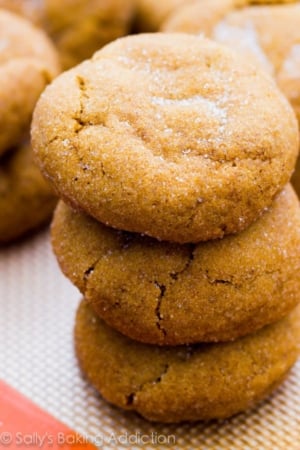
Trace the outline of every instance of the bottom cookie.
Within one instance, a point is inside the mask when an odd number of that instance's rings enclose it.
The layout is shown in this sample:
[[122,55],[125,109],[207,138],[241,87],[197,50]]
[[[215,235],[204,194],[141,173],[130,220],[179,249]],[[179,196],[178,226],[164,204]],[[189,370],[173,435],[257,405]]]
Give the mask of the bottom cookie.
[[57,201],[52,190],[43,178],[39,170],[35,165],[33,160],[32,151],[29,144],[25,144],[3,156],[0,161],[0,244],[8,243],[16,239],[48,222],[51,217]]
[[78,358],[83,371],[102,396],[111,403],[127,410],[133,410],[149,420],[168,423],[186,421],[207,420],[217,418],[226,418],[251,407],[268,394],[279,384],[298,357],[300,346],[300,306],[286,318],[255,333],[230,343],[214,344],[199,344],[190,346],[168,347],[161,347],[135,342],[113,330],[97,317],[87,302],[83,301],[78,309],[75,330],[75,343]]

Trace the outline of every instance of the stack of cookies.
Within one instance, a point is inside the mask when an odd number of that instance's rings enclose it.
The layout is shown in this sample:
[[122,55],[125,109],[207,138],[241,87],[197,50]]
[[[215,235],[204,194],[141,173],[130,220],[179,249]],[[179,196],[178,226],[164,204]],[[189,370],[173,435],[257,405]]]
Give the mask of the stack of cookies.
[[29,135],[32,112],[39,97],[44,88],[59,71],[58,57],[52,44],[44,33],[16,15],[0,10],[0,78],[1,82],[0,103],[0,244],[11,242],[35,228],[49,221],[57,201],[51,188],[45,181],[33,161]]
[[297,359],[300,339],[300,311],[297,305],[300,299],[300,214],[298,200],[289,182],[295,165],[299,146],[297,121],[289,104],[270,77],[228,49],[207,39],[181,34],[150,34],[123,38],[102,49],[94,57],[60,76],[43,93],[35,110],[32,128],[33,145],[39,165],[62,199],[57,209],[52,228],[53,246],[62,270],[86,297],[79,307],[75,330],[76,350],[82,369],[105,399],[125,409],[134,410],[150,420],[172,422],[228,417],[253,405],[277,386]]

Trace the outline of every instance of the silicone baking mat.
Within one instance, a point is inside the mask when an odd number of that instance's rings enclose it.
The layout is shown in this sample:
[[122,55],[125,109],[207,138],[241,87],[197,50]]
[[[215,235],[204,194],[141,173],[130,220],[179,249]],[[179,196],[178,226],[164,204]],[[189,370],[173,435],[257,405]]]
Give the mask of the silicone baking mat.
[[243,450],[300,450],[300,362],[296,365],[283,385],[266,401],[259,405],[256,409],[223,422],[188,424],[169,426],[151,424],[132,413],[125,413],[109,405],[99,397],[83,378],[77,366],[73,348],[73,329],[75,312],[81,295],[61,274],[51,251],[48,229],[17,245],[0,250],[0,378],[24,394],[38,405],[75,430],[88,437],[101,449],[152,449]]

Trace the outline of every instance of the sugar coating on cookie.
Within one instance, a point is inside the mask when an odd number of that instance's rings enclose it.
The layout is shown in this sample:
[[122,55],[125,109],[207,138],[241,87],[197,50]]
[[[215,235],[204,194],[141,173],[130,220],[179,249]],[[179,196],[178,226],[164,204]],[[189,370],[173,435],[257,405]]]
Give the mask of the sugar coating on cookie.
[[129,33],[134,12],[135,0],[42,0],[38,1],[30,0],[0,0],[0,7],[7,8],[22,15],[31,20],[46,30],[55,43],[60,55],[62,65],[64,69],[70,68],[85,59],[91,57],[94,52],[109,42],[119,37]]
[[75,341],[78,358],[84,373],[104,398],[113,404],[127,410],[134,410],[151,421],[170,422],[192,421],[219,418],[223,419],[254,406],[257,402],[270,393],[282,380],[296,360],[299,353],[300,331],[300,315],[299,308],[280,322],[265,328],[254,334],[230,343],[174,347],[157,347],[134,342],[105,325],[93,312],[86,302],[82,302],[78,310],[75,331]]
[[160,243],[153,239],[110,229],[81,213],[73,210],[61,202],[55,214],[52,226],[52,239],[53,247],[62,270],[81,291],[95,310],[108,324],[129,337],[146,343],[170,345],[207,341],[228,341],[255,331],[264,326],[280,319],[299,303],[300,281],[300,213],[298,199],[289,185],[276,199],[271,209],[245,231],[237,235],[227,237],[222,240],[183,246],[167,243]]
[[123,38],[105,47],[90,60],[57,78],[41,97],[35,110],[32,131],[32,140],[38,162],[42,170],[64,199],[106,224],[119,229],[146,234],[159,239],[182,243],[203,241],[242,231],[261,215],[292,175],[298,151],[298,126],[291,107],[270,78],[229,50],[204,38],[180,34],[163,34],[158,33]]
[[2,87],[0,94],[0,155],[4,153],[19,142],[29,127],[34,107],[42,91],[53,77],[58,74],[59,70],[58,58],[53,45],[43,32],[21,18],[4,10],[0,10],[0,83]]
[[33,161],[33,157],[32,150],[29,144],[24,143],[20,145],[8,154],[2,157],[0,164],[0,244],[6,244],[47,223],[51,217],[57,201],[56,197],[48,184],[43,178],[38,168]]

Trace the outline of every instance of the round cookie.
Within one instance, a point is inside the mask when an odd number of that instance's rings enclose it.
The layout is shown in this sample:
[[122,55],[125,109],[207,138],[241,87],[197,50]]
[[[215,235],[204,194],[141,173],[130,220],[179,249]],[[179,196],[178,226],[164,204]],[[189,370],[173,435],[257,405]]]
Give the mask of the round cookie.
[[57,56],[52,44],[45,34],[23,19],[6,11],[0,10],[0,84],[2,88],[0,94],[0,155],[18,143],[29,127],[34,107],[41,93],[52,78],[58,74],[59,68]]
[[70,68],[85,59],[91,57],[93,53],[104,45],[129,32],[134,13],[135,0],[41,0],[37,2],[33,0],[0,0],[0,7],[4,7],[19,13],[32,20],[47,31],[57,46],[61,59],[62,64],[65,69]]
[[113,230],[78,212],[72,210],[61,202],[55,214],[52,226],[52,237],[53,247],[62,270],[81,291],[95,310],[108,324],[129,337],[143,342],[164,345],[172,345],[208,341],[228,341],[252,332],[283,317],[300,302],[300,212],[298,200],[290,185],[275,200],[271,209],[243,233],[216,241],[184,246],[162,243],[149,238]]
[[75,331],[75,341],[77,353],[83,372],[106,400],[126,410],[134,410],[147,419],[166,423],[175,422],[204,420],[218,418],[223,419],[254,406],[260,400],[271,392],[279,384],[298,357],[300,336],[300,313],[299,308],[279,322],[265,328],[254,334],[230,343],[222,344],[201,344],[193,346],[169,347],[150,346],[132,341],[105,325],[93,312],[86,302],[82,302],[78,310]]
[[290,178],[295,164],[298,151],[298,126],[290,105],[276,87],[273,80],[224,47],[203,38],[180,34],[156,34],[127,37],[114,42],[95,54],[93,58],[59,77],[44,91],[35,110],[32,128],[32,140],[37,160],[42,170],[65,200],[82,209],[100,221],[115,228],[141,233],[160,239],[182,243],[203,241],[242,231],[257,219]]
[[11,152],[0,159],[0,244],[8,243],[16,239],[48,222],[50,219],[57,201],[50,187],[45,181],[33,161],[33,157],[31,147],[27,144],[23,144]]

